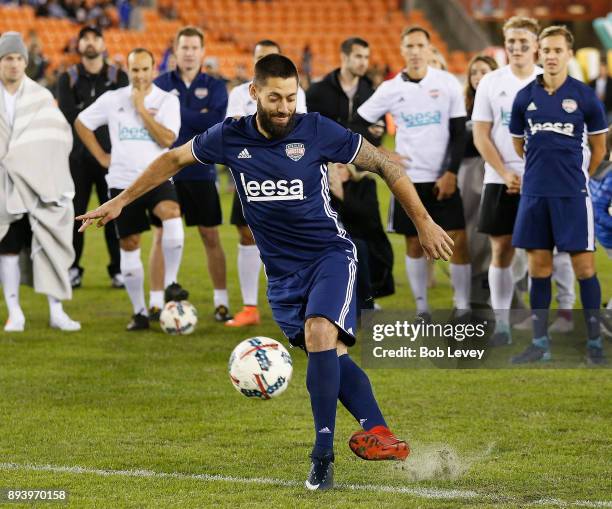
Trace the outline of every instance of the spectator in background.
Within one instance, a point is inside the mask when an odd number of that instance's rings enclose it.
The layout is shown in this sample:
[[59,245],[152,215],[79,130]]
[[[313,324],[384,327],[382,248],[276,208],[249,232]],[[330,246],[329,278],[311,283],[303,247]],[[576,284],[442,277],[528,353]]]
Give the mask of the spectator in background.
[[301,62],[301,67],[300,72],[307,76],[310,81],[312,72],[312,62],[313,56],[312,51],[309,44],[308,44],[303,47]]
[[368,69],[370,53],[369,43],[363,39],[355,37],[347,39],[341,44],[340,50],[341,66],[328,74],[322,80],[311,85],[306,94],[307,107],[309,112],[317,112],[362,135],[375,146],[379,146],[384,129],[384,124],[370,124],[357,115],[357,110],[374,92],[372,84],[366,74]]
[[[608,153],[606,158],[600,165],[589,181],[589,187],[593,204],[595,225],[595,233],[598,241],[605,249],[609,259],[612,259],[612,124],[610,124],[607,138],[607,147]],[[603,314],[602,327],[608,337],[612,337],[612,316]],[[607,310],[612,310],[612,297],[607,302]]]
[[49,64],[48,60],[44,57],[40,43],[36,39],[30,42],[28,50],[28,63],[26,69],[26,75],[31,79],[37,82],[42,82],[45,76],[45,72]]
[[119,20],[120,28],[124,29],[128,29],[130,26],[130,21],[132,9],[132,0],[120,0],[117,6],[118,8]]
[[[50,92],[25,76],[28,54],[21,36],[18,32],[5,32],[0,38],[0,102],[2,106],[0,117],[0,145],[2,152],[2,163],[0,167],[0,279],[9,316],[4,327],[5,332],[23,332],[26,320],[19,301],[19,292],[21,281],[20,253],[30,251],[29,256],[22,257],[31,264],[35,292],[47,295],[51,327],[64,331],[76,331],[81,329],[80,324],[69,317],[63,309],[62,302],[72,297],[68,270],[73,258],[71,238],[74,221],[74,214],[71,197],[74,191],[67,158],[73,143],[70,127],[56,106]],[[28,128],[14,128],[20,124]]]
[[[82,61],[61,75],[58,82],[58,105],[69,123],[73,125],[79,113],[86,108],[105,92],[128,85],[127,74],[113,66],[106,64],[103,56],[106,49],[100,30],[92,26],[81,29],[78,36],[78,50]],[[95,158],[86,148],[79,137],[75,135],[73,149],[70,155],[70,169],[75,185],[74,208],[77,215],[85,211],[91,195],[92,187],[95,186],[98,198],[101,204],[108,199],[108,190],[106,180],[107,168],[101,166]],[[112,287],[119,288],[123,287],[123,279],[120,272],[120,262],[119,245],[113,225],[106,225],[105,230],[105,238],[110,260],[107,268]],[[79,265],[84,244],[84,235],[78,233],[78,225],[74,224],[73,244],[75,255],[70,271],[71,283],[74,288],[81,287],[84,268]],[[107,127],[101,127],[95,131],[97,140],[106,152],[111,152],[110,139]]]
[[342,223],[356,247],[358,260],[357,287],[357,311],[359,316],[362,309],[374,309],[374,298],[387,296],[394,293],[394,282],[392,273],[393,263],[393,250],[381,223],[374,177],[370,173],[358,171],[353,164],[331,163],[329,167],[329,183],[333,208],[338,211]]
[[[224,119],[228,101],[228,96],[225,83],[201,71],[202,61],[205,53],[204,36],[201,30],[195,27],[183,27],[176,35],[174,51],[177,59],[177,70],[159,76],[154,83],[163,90],[177,93],[180,103],[181,126],[179,135],[173,146],[180,146]],[[199,163],[183,168],[174,178],[181,210],[184,215],[187,226],[197,226],[208,261],[208,269],[213,285],[214,316],[216,321],[225,322],[232,318],[229,311],[229,300],[226,283],[226,260],[219,234],[219,227],[222,223],[221,203],[216,185],[217,174],[215,165]],[[151,264],[163,261],[161,253],[160,233],[155,231],[155,248]]]
[[602,59],[600,66],[600,73],[598,78],[590,83],[590,85],[595,91],[597,96],[603,103],[606,111],[608,122],[612,122],[612,82],[605,59]]
[[447,63],[444,57],[440,51],[433,45],[431,48],[431,56],[429,60],[429,65],[437,69],[447,71],[448,69]]
[[484,161],[474,144],[473,135],[473,127],[471,119],[476,91],[479,83],[484,75],[498,68],[497,62],[491,57],[483,55],[477,55],[471,59],[467,69],[465,89],[465,99],[467,115],[466,130],[466,147],[464,157],[458,175],[458,185],[463,200],[466,229],[471,257],[472,273],[471,302],[473,307],[483,308],[488,306],[489,297],[488,282],[488,269],[490,262],[490,248],[487,236],[477,231],[478,219],[478,213],[484,177]]

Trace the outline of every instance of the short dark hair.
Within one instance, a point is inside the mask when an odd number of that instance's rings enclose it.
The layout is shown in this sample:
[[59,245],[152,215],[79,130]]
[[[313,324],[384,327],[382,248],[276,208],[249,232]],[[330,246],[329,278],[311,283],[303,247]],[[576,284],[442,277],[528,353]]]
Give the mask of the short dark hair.
[[356,45],[361,47],[368,48],[370,44],[365,40],[359,37],[352,37],[345,40],[341,43],[340,49],[343,54],[347,56],[351,54],[353,45]]
[[269,39],[264,39],[259,41],[254,45],[253,49],[258,46],[269,47],[274,47],[279,51],[277,52],[282,53],[280,45],[274,41]]
[[414,26],[410,26],[404,29],[401,34],[401,40],[403,41],[404,37],[405,37],[413,33],[422,32],[426,37],[429,42],[431,39],[429,32],[424,28],[420,26],[416,25]]
[[286,56],[278,54],[270,54],[259,60],[255,65],[254,84],[258,86],[264,85],[268,78],[281,78],[286,79],[294,77],[299,82],[298,72],[294,63]]
[[196,36],[200,39],[202,47],[204,47],[204,34],[202,30],[197,27],[193,26],[186,26],[178,31],[175,38],[175,46],[178,45],[179,40],[181,36],[191,37]]
[[149,50],[145,48],[141,47],[138,47],[133,49],[128,53],[127,58],[128,60],[132,54],[137,55],[135,54],[140,54],[144,53],[149,55],[151,59],[153,66],[155,63],[155,59],[153,53]]

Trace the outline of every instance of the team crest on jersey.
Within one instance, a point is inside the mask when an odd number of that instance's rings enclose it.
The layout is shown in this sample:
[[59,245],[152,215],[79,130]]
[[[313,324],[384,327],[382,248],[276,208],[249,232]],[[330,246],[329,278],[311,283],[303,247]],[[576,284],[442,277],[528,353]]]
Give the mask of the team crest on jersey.
[[576,111],[578,106],[576,101],[572,99],[564,99],[562,102],[562,109],[568,113],[572,113]]
[[195,89],[194,94],[198,99],[202,99],[208,96],[208,90],[209,89],[200,87]]
[[429,89],[429,94],[433,99],[437,99],[440,95],[440,90],[438,89],[431,89],[430,91]]
[[294,161],[298,161],[302,158],[305,153],[305,149],[304,144],[300,143],[291,143],[286,145],[285,150],[288,157]]

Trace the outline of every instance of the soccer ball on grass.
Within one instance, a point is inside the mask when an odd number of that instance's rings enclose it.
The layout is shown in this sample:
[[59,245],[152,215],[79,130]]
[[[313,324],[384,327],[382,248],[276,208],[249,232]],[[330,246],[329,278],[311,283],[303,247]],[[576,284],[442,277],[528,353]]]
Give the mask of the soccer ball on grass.
[[246,339],[236,346],[231,355],[228,366],[230,378],[237,391],[250,398],[268,399],[279,396],[286,390],[292,375],[292,360],[290,355],[283,345],[277,341],[266,337],[260,336]]

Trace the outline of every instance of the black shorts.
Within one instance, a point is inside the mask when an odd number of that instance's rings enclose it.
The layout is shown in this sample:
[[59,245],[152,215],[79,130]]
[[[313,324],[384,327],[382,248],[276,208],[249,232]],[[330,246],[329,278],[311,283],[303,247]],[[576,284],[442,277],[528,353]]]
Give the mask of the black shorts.
[[31,246],[32,234],[28,215],[26,214],[19,220],[11,223],[7,232],[0,242],[0,254],[4,255],[20,253],[22,249],[26,248]]
[[[465,229],[465,221],[462,201],[459,189],[449,198],[444,200],[438,201],[433,191],[435,183],[431,182],[428,183],[414,183],[418,195],[432,219],[435,222],[446,231],[459,230]],[[401,206],[393,196],[390,203],[389,216],[388,231],[402,234],[406,236],[417,236],[417,231],[414,225]]]
[[214,227],[222,224],[222,215],[221,204],[216,182],[207,180],[176,180],[175,184],[178,196],[182,214],[184,215],[187,226],[195,226]]
[[[118,238],[124,238],[130,235],[141,233],[150,229],[151,224],[158,227],[162,225],[161,220],[153,214],[153,210],[158,203],[168,200],[178,202],[175,187],[171,181],[167,181],[148,192],[124,208],[119,217],[114,220],[115,228]],[[122,192],[122,189],[111,188],[109,191],[110,198],[113,198]]]
[[518,209],[520,198],[520,194],[507,194],[507,185],[503,184],[488,183],[490,184],[485,184],[481,199],[479,213],[478,231],[492,236],[511,235],[513,231]]
[[237,190],[234,194],[232,206],[231,216],[230,223],[236,226],[247,226],[247,223],[243,213],[243,211],[239,196]]

